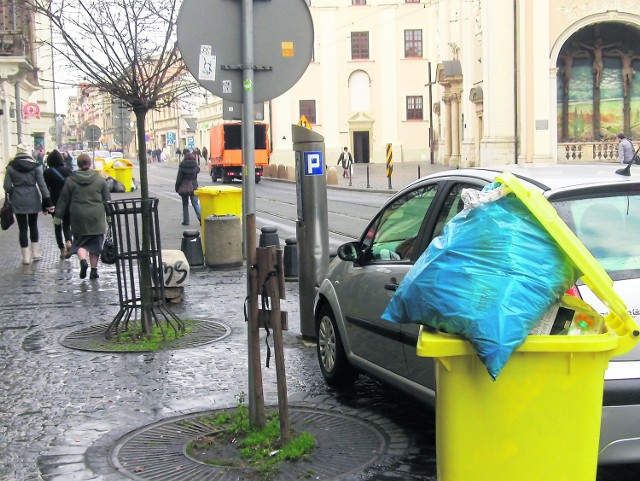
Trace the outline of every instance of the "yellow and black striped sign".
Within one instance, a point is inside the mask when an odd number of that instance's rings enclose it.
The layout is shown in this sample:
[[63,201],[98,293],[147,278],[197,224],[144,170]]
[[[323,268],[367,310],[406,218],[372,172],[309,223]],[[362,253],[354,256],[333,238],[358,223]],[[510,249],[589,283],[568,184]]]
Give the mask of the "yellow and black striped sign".
[[390,143],[386,144],[386,175],[389,179],[392,175],[393,171],[393,158],[392,145],[393,144]]
[[312,130],[311,124],[308,121],[306,117],[307,116],[302,115],[298,123],[298,126],[301,126],[310,130]]

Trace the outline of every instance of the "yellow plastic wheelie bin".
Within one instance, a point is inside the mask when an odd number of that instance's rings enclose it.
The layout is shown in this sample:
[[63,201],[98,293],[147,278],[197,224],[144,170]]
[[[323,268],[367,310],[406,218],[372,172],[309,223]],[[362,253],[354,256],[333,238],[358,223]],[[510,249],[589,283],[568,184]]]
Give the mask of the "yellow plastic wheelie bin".
[[204,220],[211,215],[216,215],[220,216],[229,215],[234,215],[242,219],[242,189],[236,187],[221,185],[223,186],[206,186],[196,189],[194,193],[198,196],[201,214],[201,234],[203,249],[205,245],[205,224]]
[[638,327],[622,301],[612,289],[613,282],[591,254],[559,217],[551,204],[538,192],[527,189],[511,174],[505,173],[495,178],[521,199],[583,273],[582,279],[611,310],[605,318],[606,329],[602,334],[575,336],[559,335],[531,336],[512,354],[495,382],[491,379],[471,344],[460,336],[430,332],[421,327],[417,348],[417,356],[434,358],[436,373],[436,442],[438,481],[594,481],[596,476],[605,371],[611,358],[627,353],[637,344],[639,334]]
[[122,158],[116,158],[112,163],[112,169],[114,173],[113,177],[124,185],[125,189],[125,192],[130,192],[132,187],[133,179],[133,164],[129,160]]
[[113,166],[113,161],[104,161],[102,169],[102,172],[106,175],[115,179],[115,170]]

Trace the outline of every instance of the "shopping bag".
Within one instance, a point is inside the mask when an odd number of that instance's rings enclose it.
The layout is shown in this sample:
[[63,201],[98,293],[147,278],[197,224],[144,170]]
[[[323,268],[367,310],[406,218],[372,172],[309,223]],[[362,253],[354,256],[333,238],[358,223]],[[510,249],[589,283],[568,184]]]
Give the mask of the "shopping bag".
[[3,205],[0,209],[0,226],[3,230],[7,230],[14,222],[14,217],[13,213],[12,204],[8,194],[5,194],[5,200]]

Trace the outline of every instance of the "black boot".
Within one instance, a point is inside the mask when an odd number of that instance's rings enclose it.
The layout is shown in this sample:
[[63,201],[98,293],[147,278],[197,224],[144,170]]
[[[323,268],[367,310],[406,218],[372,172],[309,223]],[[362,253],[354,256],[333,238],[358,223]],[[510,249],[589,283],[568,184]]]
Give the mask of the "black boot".
[[97,268],[91,268],[90,274],[89,278],[91,279],[95,279],[99,278],[99,276]]
[[82,279],[86,278],[87,271],[88,267],[88,263],[86,259],[81,259],[80,262],[80,272],[79,277]]

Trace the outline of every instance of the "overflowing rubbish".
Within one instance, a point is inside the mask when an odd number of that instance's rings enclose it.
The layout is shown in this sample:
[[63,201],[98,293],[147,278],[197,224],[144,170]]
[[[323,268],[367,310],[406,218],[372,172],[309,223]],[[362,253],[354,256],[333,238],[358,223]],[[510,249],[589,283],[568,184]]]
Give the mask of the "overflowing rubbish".
[[470,189],[463,192],[464,209],[448,222],[439,237],[435,238],[403,279],[382,317],[387,320],[399,323],[417,323],[442,332],[461,335],[470,341],[494,381],[514,350],[522,344],[535,326],[582,274],[545,228],[522,202],[499,183],[492,183],[480,192]]

